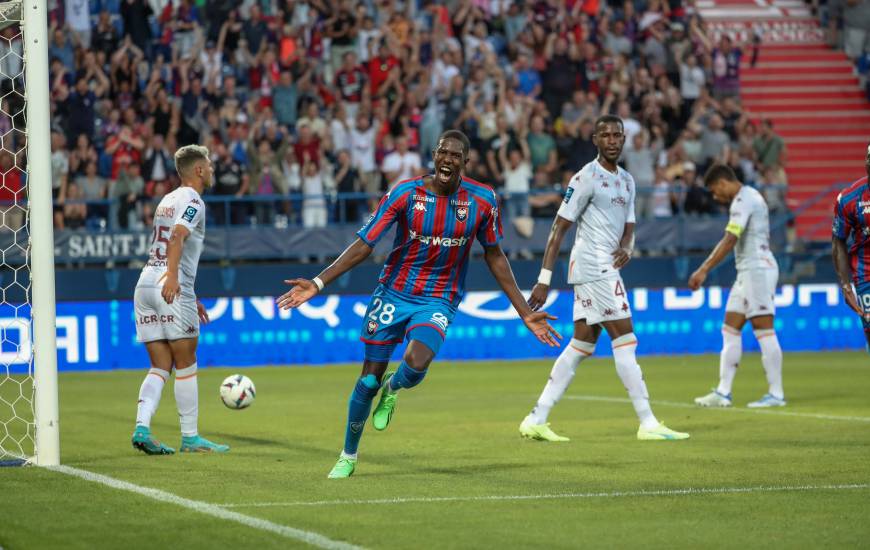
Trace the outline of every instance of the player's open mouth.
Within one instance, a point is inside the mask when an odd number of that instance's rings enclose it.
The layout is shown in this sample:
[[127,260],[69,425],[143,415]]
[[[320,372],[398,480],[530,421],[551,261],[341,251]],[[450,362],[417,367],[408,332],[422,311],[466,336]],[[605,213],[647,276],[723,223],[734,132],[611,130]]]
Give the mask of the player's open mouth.
[[439,177],[440,175],[442,179],[448,179],[452,177],[453,171],[448,167],[440,167],[438,171]]

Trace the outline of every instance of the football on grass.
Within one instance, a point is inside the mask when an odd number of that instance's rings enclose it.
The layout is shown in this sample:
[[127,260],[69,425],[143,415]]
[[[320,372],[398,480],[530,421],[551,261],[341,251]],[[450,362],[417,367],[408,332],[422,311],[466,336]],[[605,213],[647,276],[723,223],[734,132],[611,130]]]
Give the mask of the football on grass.
[[246,376],[238,374],[234,374],[226,378],[222,383],[220,389],[220,396],[222,401],[228,408],[235,409],[243,409],[249,407],[254,401],[256,394],[256,390],[253,382]]

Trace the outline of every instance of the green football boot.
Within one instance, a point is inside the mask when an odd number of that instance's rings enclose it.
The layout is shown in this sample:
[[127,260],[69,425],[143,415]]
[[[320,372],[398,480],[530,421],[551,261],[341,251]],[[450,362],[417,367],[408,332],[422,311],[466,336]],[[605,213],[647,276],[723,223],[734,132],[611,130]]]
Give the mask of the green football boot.
[[390,381],[394,373],[392,372],[386,375],[382,387],[380,400],[375,409],[372,416],[372,422],[374,429],[381,431],[385,430],[389,424],[393,415],[397,401],[397,392],[390,389]]
[[328,475],[329,479],[349,478],[354,472],[357,461],[357,458],[350,458],[342,454]]

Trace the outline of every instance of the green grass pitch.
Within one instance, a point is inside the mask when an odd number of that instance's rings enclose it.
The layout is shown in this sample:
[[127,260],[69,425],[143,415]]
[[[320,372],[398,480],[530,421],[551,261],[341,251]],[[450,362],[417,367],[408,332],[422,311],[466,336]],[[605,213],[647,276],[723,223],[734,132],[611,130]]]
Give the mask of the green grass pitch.
[[[209,504],[234,505],[228,510],[368,548],[621,548],[870,547],[870,362],[864,353],[786,354],[784,372],[788,408],[763,413],[749,412],[744,404],[761,396],[766,387],[759,355],[746,355],[734,386],[736,410],[702,410],[687,406],[716,383],[719,358],[712,356],[643,358],[642,364],[656,414],[671,427],[693,434],[687,442],[640,442],[635,439],[636,419],[609,358],[589,360],[582,365],[567,395],[550,416],[555,430],[572,438],[571,443],[551,444],[521,440],[516,429],[547,379],[551,361],[435,363],[423,385],[402,393],[392,425],[383,434],[366,427],[356,474],[346,481],[325,479],[342,445],[347,400],[358,373],[359,366],[244,369],[257,385],[258,397],[251,409],[231,412],[218,400],[218,385],[233,369],[203,369],[199,373],[201,434],[232,446],[229,455],[144,456],[130,447],[138,388],[145,371],[61,374],[62,463]],[[292,548],[306,545],[277,534],[40,468],[1,468],[0,477],[0,546],[6,550],[57,548]],[[171,383],[151,428],[166,443],[177,447],[180,439]],[[683,493],[684,489],[731,490]]]

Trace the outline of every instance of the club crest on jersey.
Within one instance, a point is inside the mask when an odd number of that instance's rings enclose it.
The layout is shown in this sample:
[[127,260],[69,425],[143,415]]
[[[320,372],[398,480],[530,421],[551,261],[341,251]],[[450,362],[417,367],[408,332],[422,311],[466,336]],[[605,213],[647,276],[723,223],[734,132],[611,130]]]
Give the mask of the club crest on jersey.
[[366,332],[370,335],[372,335],[377,331],[378,327],[378,323],[374,321],[370,320],[368,320],[366,328]]
[[467,207],[459,207],[455,209],[455,214],[457,221],[463,221],[467,218],[468,212],[468,211]]
[[182,219],[192,223],[195,216],[198,210],[192,206],[188,206],[185,211],[182,215]]
[[574,188],[572,187],[568,187],[564,197],[563,202],[566,204],[570,201],[572,194],[573,196]]

